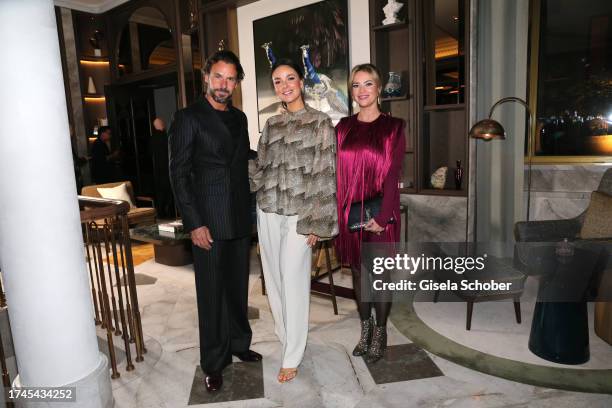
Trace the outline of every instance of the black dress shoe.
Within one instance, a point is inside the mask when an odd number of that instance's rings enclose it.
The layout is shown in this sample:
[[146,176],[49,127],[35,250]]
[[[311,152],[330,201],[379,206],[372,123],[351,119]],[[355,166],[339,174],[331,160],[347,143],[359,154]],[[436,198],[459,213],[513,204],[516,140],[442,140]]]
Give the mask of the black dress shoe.
[[246,362],[257,362],[262,360],[262,355],[256,352],[251,350],[244,351],[246,352],[233,353],[234,356],[238,357],[241,361]]
[[208,392],[214,392],[219,390],[222,386],[223,382],[223,378],[221,373],[208,373],[205,377],[204,383]]

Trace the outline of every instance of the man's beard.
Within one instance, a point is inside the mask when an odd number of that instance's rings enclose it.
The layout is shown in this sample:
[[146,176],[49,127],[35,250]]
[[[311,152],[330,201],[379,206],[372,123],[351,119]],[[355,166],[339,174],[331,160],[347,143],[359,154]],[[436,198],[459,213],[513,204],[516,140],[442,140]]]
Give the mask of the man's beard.
[[[214,89],[209,87],[207,92],[210,97],[216,102],[222,104],[226,104],[230,102],[232,96],[228,89],[222,88],[218,89]],[[227,94],[224,96],[220,96],[215,93],[217,92],[224,92]]]

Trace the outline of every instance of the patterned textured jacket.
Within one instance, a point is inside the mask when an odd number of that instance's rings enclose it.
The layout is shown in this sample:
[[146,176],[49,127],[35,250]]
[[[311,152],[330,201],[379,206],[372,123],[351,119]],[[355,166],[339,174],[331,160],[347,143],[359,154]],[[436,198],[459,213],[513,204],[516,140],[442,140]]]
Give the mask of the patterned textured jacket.
[[251,167],[251,191],[257,191],[257,205],[264,212],[290,216],[298,214],[297,233],[305,235],[313,234],[323,238],[331,238],[338,233],[336,202],[336,188],[335,165],[336,140],[334,128],[330,118],[322,112],[307,107],[297,112],[285,112],[268,119],[258,144],[258,156],[255,165]]

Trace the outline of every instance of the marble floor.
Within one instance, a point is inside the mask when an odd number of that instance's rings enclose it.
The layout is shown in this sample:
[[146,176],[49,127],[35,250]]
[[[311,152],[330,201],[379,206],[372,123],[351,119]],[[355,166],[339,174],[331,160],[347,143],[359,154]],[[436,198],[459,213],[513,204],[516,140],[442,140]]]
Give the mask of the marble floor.
[[[262,296],[258,261],[253,253],[250,281],[250,296],[249,300],[253,340],[252,348],[265,356],[261,364],[236,363],[226,369],[223,394],[212,397],[204,390],[198,365],[199,355],[196,302],[192,266],[172,267],[157,264],[151,258],[134,267],[140,282],[138,293],[147,350],[144,361],[136,364],[136,369],[128,373],[120,363],[120,378],[113,380],[113,394],[117,408],[246,407],[354,407],[359,408],[382,407],[573,407],[612,407],[612,395],[579,393],[538,387],[505,380],[463,367],[422,350],[414,345],[391,324],[388,331],[390,348],[386,359],[369,368],[362,359],[353,357],[351,351],[359,336],[359,321],[353,300],[338,298],[339,315],[334,315],[330,299],[312,295],[309,339],[306,353],[297,378],[288,384],[280,384],[275,380],[279,365],[279,344],[273,332],[273,323],[266,297]],[[334,276],[337,285],[350,286],[350,277],[338,271]],[[475,308],[475,324],[478,312]]]
[[414,309],[419,317],[430,327],[437,332],[458,343],[491,355],[532,364],[554,367],[561,367],[577,369],[612,369],[612,346],[596,335],[593,327],[594,303],[588,303],[589,323],[589,346],[591,357],[586,363],[570,366],[556,363],[540,358],[529,350],[528,345],[538,285],[537,280],[531,276],[526,280],[524,292],[521,297],[521,308],[522,324],[516,324],[513,306],[510,300],[497,302],[475,303],[474,308],[471,331],[462,329],[466,312],[465,302],[449,302],[431,303],[431,296],[417,296],[414,305]]

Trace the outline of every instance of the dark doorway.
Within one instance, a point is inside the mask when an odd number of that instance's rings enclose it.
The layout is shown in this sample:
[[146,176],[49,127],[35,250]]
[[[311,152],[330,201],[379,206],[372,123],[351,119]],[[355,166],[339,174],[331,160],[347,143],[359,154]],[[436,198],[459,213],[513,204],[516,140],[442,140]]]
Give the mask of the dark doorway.
[[152,137],[154,132],[153,120],[159,116],[165,122],[167,131],[170,121],[177,108],[177,91],[178,85],[176,73],[173,73],[129,83],[106,86],[105,91],[110,124],[114,131],[113,148],[121,150],[121,165],[122,179],[132,181],[136,195],[145,195],[157,198],[156,190],[155,153],[153,149]]

